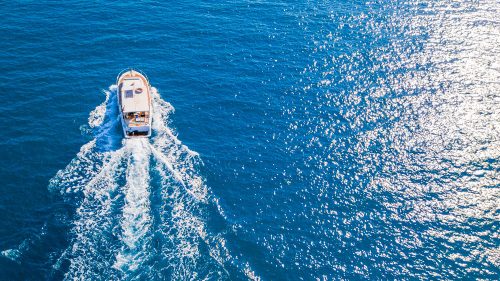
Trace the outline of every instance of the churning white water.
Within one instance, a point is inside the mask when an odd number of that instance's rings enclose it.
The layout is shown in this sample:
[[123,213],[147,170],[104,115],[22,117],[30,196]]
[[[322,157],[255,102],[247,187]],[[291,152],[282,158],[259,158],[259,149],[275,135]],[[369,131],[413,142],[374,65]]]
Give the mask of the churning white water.
[[[121,131],[116,129],[119,124],[115,94],[116,86],[110,86],[104,102],[90,113],[89,125],[94,137],[80,151],[67,167],[59,172],[51,181],[50,188],[71,202],[78,204],[75,215],[71,222],[71,243],[54,266],[55,270],[64,270],[66,279],[79,280],[99,279],[105,276],[110,279],[130,279],[139,278],[162,279],[167,278],[180,279],[229,278],[229,274],[225,267],[230,263],[231,257],[222,234],[208,233],[203,211],[210,202],[210,192],[197,168],[202,164],[198,154],[183,144],[169,126],[168,118],[174,109],[167,101],[163,101],[155,88],[152,92],[154,101],[153,122],[153,136],[149,139],[122,139]],[[249,277],[256,276],[247,264],[241,267],[241,272]]]

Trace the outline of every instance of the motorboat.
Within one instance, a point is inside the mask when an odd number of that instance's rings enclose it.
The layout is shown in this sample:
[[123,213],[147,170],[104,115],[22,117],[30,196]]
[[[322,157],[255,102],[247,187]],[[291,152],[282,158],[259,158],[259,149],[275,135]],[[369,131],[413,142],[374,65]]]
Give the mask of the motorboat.
[[149,137],[151,136],[152,111],[153,109],[152,104],[151,87],[147,76],[138,70],[128,69],[120,73],[117,78],[117,91],[120,116],[122,126],[125,139],[126,138]]

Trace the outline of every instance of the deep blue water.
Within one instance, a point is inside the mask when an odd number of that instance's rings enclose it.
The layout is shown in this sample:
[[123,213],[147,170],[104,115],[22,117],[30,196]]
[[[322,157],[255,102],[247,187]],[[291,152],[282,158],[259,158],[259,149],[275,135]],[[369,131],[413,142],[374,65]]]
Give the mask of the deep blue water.
[[[0,208],[0,280],[190,280],[357,280],[500,279],[500,29],[498,1],[331,1],[193,1],[128,3],[123,1],[13,1],[0,4],[1,131]],[[155,98],[154,136],[148,140],[123,142],[116,116],[115,75],[129,66],[143,70],[159,93]]]

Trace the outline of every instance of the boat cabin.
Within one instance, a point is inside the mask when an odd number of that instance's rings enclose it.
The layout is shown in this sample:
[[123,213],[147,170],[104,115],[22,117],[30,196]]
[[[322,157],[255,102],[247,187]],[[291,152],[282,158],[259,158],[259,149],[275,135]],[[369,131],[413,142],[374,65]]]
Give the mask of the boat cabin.
[[122,115],[121,118],[123,123],[124,131],[126,137],[139,136],[150,136],[151,112],[151,100],[149,90],[149,84],[145,78],[145,77],[134,71],[130,71],[120,77],[119,82],[119,98],[120,110]]

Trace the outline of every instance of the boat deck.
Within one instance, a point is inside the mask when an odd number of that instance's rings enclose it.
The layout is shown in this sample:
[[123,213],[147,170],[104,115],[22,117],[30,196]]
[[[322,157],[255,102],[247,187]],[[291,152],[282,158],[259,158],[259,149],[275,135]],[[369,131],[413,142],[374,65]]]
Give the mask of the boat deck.
[[118,83],[120,96],[120,100],[121,108],[123,113],[136,112],[150,112],[150,87],[148,81],[139,73],[134,71],[130,71],[125,73],[119,78]]
[[129,70],[120,74],[117,80],[119,102],[123,131],[126,138],[135,137],[151,136],[151,116],[152,112],[151,87],[146,77],[141,73],[134,70]]
[[139,116],[131,115],[130,117],[128,116],[124,118],[124,119],[129,126],[141,126],[149,124],[149,119],[150,117],[148,115],[144,116]]

